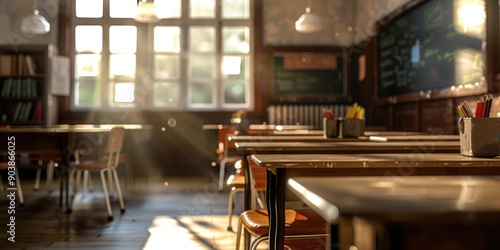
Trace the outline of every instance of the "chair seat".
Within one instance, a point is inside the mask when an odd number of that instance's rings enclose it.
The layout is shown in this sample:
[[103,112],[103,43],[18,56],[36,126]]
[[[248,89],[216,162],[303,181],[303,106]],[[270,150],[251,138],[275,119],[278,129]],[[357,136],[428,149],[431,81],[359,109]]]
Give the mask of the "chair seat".
[[76,165],[75,164],[75,169],[78,170],[97,170],[104,169],[108,167],[106,163],[92,162],[81,162],[80,164]]
[[323,236],[317,236],[319,237],[297,238],[289,238],[285,239],[284,249],[287,250],[324,250],[326,249],[327,241],[327,237]]
[[[310,209],[297,210],[287,209],[285,212],[285,234],[288,235],[317,234],[323,234],[327,231],[326,221],[314,211]],[[241,220],[247,230],[254,235],[268,235],[269,231],[269,219],[267,210],[246,210],[241,215]]]
[[[118,162],[121,163],[125,163],[126,161],[126,155],[124,154],[120,154],[118,158]],[[108,161],[109,157],[108,155],[102,155],[99,157],[99,161],[101,162],[105,162]]]
[[[245,176],[236,174],[232,174],[228,179],[226,183],[230,187],[240,188],[244,188],[245,186]],[[265,190],[266,186],[266,178],[267,178],[265,174],[259,174],[255,175],[254,173],[255,187],[255,188],[261,190]]]

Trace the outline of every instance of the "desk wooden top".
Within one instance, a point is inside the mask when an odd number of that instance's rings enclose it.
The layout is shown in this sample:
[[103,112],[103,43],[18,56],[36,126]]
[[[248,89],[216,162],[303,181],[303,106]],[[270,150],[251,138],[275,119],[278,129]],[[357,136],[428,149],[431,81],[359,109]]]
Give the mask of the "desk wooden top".
[[359,141],[363,140],[367,141],[369,137],[359,138],[326,138],[322,135],[304,135],[301,134],[297,135],[229,135],[228,138],[229,141],[240,142],[315,142],[338,141],[345,141],[343,142],[352,141]]
[[274,153],[282,153],[286,152],[295,153],[317,153],[321,152],[332,153],[348,153],[371,152],[375,153],[406,152],[453,152],[460,153],[460,141],[398,141],[380,142],[364,141],[360,140],[355,142],[351,141],[345,142],[341,141],[331,142],[333,141],[315,142],[239,142],[235,143],[235,148],[239,151],[244,152],[261,153],[265,152]]
[[285,156],[282,154],[255,154],[250,157],[258,166],[269,168],[284,168],[288,169],[299,168],[327,168],[331,169],[336,168],[359,168],[363,169],[376,168],[403,168],[407,167],[424,168],[472,167],[481,167],[496,168],[500,167],[500,157],[488,158],[481,158],[464,156],[459,153],[401,153],[371,154],[290,154]]
[[79,132],[83,133],[88,132],[106,132],[110,131],[113,127],[117,126],[121,126],[128,130],[149,129],[152,127],[149,125],[133,124],[100,124],[96,125],[92,124],[75,124],[77,125],[59,124],[61,125],[45,126],[33,126],[11,127],[4,127],[0,128],[0,133],[68,133]]
[[397,135],[375,136],[362,136],[358,138],[325,138],[322,134],[318,135],[306,135],[302,134],[292,135],[238,135],[234,134],[228,136],[228,140],[236,142],[292,142],[290,141],[299,142],[315,142],[338,141],[344,142],[351,141],[375,141],[379,142],[392,141],[460,141],[459,135]]
[[500,201],[498,197],[500,186],[500,176],[411,176],[392,178],[384,176],[377,177],[295,177],[288,180],[289,188],[331,224],[335,224],[339,221],[340,215],[348,214],[353,215],[371,215],[420,214],[440,214],[462,212],[500,212]]

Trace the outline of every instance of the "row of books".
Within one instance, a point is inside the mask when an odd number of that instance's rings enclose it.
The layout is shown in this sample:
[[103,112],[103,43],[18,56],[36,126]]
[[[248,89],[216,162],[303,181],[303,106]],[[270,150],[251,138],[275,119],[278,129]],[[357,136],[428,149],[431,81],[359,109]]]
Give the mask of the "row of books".
[[7,78],[3,80],[0,96],[4,98],[34,98],[39,96],[38,85],[36,80],[31,78]]
[[15,122],[24,121],[41,121],[42,119],[43,106],[41,101],[37,101],[39,102],[17,102],[15,106],[14,113],[12,114],[12,118],[11,120]]
[[15,54],[0,54],[0,76],[33,76],[37,74],[36,66],[32,56],[31,55]]

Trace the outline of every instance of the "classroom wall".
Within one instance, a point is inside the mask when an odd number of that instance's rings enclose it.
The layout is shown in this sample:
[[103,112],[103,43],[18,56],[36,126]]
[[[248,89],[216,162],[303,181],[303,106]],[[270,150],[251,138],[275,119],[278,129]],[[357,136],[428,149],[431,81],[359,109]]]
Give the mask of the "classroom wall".
[[38,10],[48,21],[51,25],[51,29],[49,33],[44,35],[31,35],[23,33],[20,28],[22,18],[33,13],[34,7],[34,2],[31,0],[4,0],[0,2],[0,44],[4,45],[6,44],[15,46],[21,44],[46,44],[50,43],[56,45],[58,40],[58,21],[59,5],[70,0],[39,0]]

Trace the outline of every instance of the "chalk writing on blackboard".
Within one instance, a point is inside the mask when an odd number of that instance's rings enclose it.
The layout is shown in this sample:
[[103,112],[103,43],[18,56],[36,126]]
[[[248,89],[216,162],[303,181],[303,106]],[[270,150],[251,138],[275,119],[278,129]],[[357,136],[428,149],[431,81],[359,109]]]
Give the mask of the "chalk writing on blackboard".
[[380,29],[378,37],[378,96],[382,97],[431,90],[437,90],[463,84],[470,84],[481,81],[483,74],[483,63],[482,38],[462,32],[458,27],[459,23],[456,19],[457,8],[462,7],[457,5],[457,1],[449,0],[428,0],[394,19]]
[[342,55],[332,54],[308,53],[286,53],[273,55],[273,68],[274,72],[273,93],[276,95],[339,95],[343,96],[346,95],[347,89],[346,84],[345,61]]

